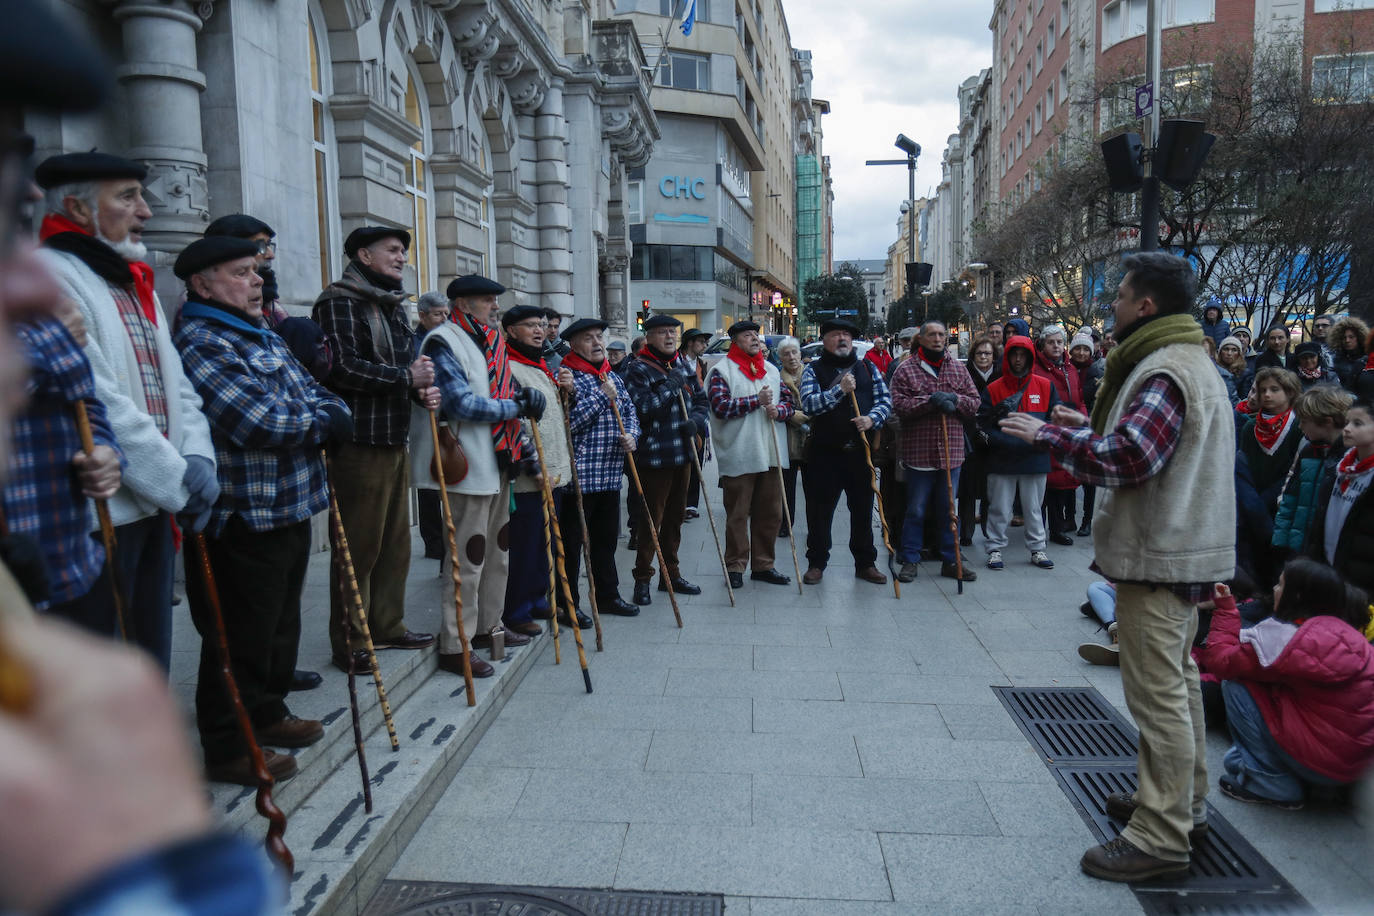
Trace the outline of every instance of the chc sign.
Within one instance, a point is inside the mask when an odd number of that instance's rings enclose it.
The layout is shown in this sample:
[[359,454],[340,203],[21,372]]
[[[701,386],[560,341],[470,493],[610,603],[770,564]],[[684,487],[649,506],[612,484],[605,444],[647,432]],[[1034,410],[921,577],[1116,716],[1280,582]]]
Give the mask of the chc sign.
[[669,199],[685,199],[706,200],[706,195],[704,190],[706,182],[703,178],[689,178],[681,176],[666,176],[660,180],[659,186],[662,196]]

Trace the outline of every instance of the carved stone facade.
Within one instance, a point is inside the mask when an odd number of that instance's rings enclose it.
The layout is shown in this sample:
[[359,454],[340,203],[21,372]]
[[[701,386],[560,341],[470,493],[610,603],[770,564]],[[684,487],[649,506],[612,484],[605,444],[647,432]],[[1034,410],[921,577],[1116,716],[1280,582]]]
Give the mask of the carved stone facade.
[[342,239],[358,225],[382,223],[408,228],[414,238],[407,288],[417,293],[442,288],[458,273],[484,272],[511,288],[502,305],[537,302],[573,316],[605,315],[623,333],[627,317],[624,294],[630,247],[623,212],[626,170],[644,164],[660,131],[648,98],[644,55],[631,24],[613,20],[611,0],[235,0],[232,4],[207,0],[37,0],[63,6],[85,21],[115,63],[121,91],[102,118],[29,118],[40,156],[94,146],[148,162],[147,197],[154,214],[146,237],[166,301],[175,302],[179,291],[169,269],[174,256],[216,216],[239,211],[256,214],[277,229],[282,297],[289,307],[308,307],[324,279],[343,270]]

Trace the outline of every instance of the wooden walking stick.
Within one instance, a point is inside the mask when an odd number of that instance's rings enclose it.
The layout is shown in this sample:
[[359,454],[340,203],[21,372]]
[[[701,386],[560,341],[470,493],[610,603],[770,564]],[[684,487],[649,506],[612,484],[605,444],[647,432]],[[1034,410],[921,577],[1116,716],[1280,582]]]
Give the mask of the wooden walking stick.
[[476,705],[474,684],[471,669],[470,648],[463,622],[463,608],[456,529],[448,496],[442,464],[442,451],[440,443],[436,409],[428,410],[434,450],[434,461],[438,479],[443,517],[446,525],[449,548],[451,574],[454,592],[456,622],[460,640],[463,678],[465,683],[467,703],[470,708]]
[[294,859],[283,838],[287,823],[285,815],[272,799],[272,791],[275,781],[267,767],[262,749],[256,738],[249,715],[244,704],[232,671],[232,664],[223,614],[204,536],[197,532],[191,539],[197,550],[214,628],[215,643],[225,687],[247,747],[257,782],[256,809],[269,823],[265,844],[269,854],[281,864],[289,877],[294,869]]
[[[347,682],[350,704],[351,721],[361,778],[366,814],[372,814],[373,803],[370,785],[370,778],[366,759],[353,666],[350,663],[347,675]],[[344,626],[345,644],[352,645],[352,628],[349,621],[349,615],[344,614]]]
[[[774,462],[777,468],[783,512],[788,525],[788,535],[793,561],[799,595],[803,594],[802,581],[796,550],[793,522],[786,498],[786,486],[780,459],[780,451],[778,447],[775,428],[770,428],[769,440],[771,445]],[[775,421],[770,419],[769,426],[774,427]]]
[[[109,572],[119,633],[124,642],[128,641],[124,610],[124,591],[121,573],[115,556],[116,538],[107,500],[96,499],[95,504],[106,556],[106,566]],[[89,418],[84,400],[78,399],[73,404],[78,431],[84,453],[90,457],[95,447]]]
[[552,539],[552,529],[550,509],[547,503],[543,501],[541,492],[541,505],[544,523],[544,531],[545,551],[549,567],[549,598],[551,610],[551,630],[555,653],[555,665],[561,664],[561,649],[557,609],[558,603],[558,598]]
[[963,591],[962,564],[962,551],[960,542],[954,493],[952,487],[952,474],[950,466],[951,461],[948,425],[948,415],[942,415],[942,434],[946,482],[950,516],[949,521],[954,546],[957,580],[957,593],[961,595]]
[[[702,467],[694,444],[690,449],[693,465],[700,482],[700,491],[705,507],[725,582],[730,605],[735,607],[735,601],[728,571],[724,558],[713,514],[711,509],[702,471]],[[691,420],[682,390],[678,389],[678,399],[685,420]]]
[[[568,409],[568,400],[560,388],[560,403],[563,409],[564,428],[569,450],[571,472],[570,477],[582,535],[582,546],[588,579],[588,596],[595,628],[596,648],[598,652],[603,651],[603,636],[592,573],[592,566],[589,531],[586,522],[581,489],[577,477],[576,456],[571,431]],[[570,607],[569,611],[573,625],[577,625],[575,609]]]
[[[890,556],[894,555],[890,540],[888,526],[883,508],[881,492],[878,485],[876,470],[873,463],[870,445],[867,436],[861,429],[859,433],[870,472],[870,481],[877,505],[883,542]],[[851,390],[849,396],[857,418],[863,416],[859,406],[855,391]],[[893,575],[894,596],[900,599],[900,584],[897,577]]]
[[[559,522],[555,511],[551,484],[543,455],[542,442],[537,420],[532,420],[530,425],[541,470],[541,490],[547,516],[551,519],[552,537],[555,549],[556,568],[559,581],[562,587],[563,595],[569,606],[572,606],[571,590],[566,571],[564,556],[564,549]],[[574,620],[573,630],[585,689],[588,694],[593,692],[588,665],[580,629]]]
[[[663,556],[657,533],[637,469],[632,452],[626,450],[625,455],[632,478],[644,504],[646,526],[652,539],[656,556],[658,560],[660,573],[666,586],[675,619],[678,627],[682,628],[682,622],[673,587]],[[608,398],[611,409],[622,436],[628,435],[615,398]]]
[[[350,606],[344,614],[356,614],[359,633],[363,640],[372,670],[374,684],[393,751],[399,751],[399,742],[369,627],[339,508],[332,469],[327,453],[322,450],[326,468],[327,487],[329,492],[331,532],[336,560],[340,564],[342,584],[348,587],[347,594],[343,596]],[[353,666],[351,643],[346,637],[350,673]]]

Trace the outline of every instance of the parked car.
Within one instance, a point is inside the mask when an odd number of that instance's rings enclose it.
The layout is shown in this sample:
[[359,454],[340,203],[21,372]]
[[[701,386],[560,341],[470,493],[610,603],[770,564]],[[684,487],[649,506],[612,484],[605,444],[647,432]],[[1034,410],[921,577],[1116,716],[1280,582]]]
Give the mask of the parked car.
[[[808,363],[818,357],[823,349],[823,343],[819,341],[814,341],[801,347],[801,354],[804,362]],[[859,359],[863,359],[873,345],[868,341],[859,340],[853,342]]]
[[[730,345],[730,337],[722,334],[712,339],[702,357],[705,366],[705,370],[709,372],[716,362],[724,356]],[[776,346],[788,335],[768,334],[763,336],[768,350],[768,359],[776,364]]]

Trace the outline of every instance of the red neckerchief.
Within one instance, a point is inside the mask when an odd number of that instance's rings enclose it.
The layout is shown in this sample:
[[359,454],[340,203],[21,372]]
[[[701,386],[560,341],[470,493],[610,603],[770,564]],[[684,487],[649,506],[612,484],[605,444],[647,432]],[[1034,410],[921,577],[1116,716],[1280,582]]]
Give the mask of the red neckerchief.
[[1323,367],[1319,361],[1318,364],[1310,369],[1299,367],[1298,373],[1301,378],[1312,380],[1321,379],[1323,372]]
[[542,357],[536,361],[528,357],[522,353],[514,346],[509,346],[507,350],[508,357],[515,362],[540,369],[552,380],[556,381],[556,376],[549,369],[546,362]]
[[1374,370],[1374,352],[1371,352],[1369,356],[1366,361],[1364,368],[1367,370]]
[[1266,416],[1262,413],[1255,417],[1254,432],[1256,440],[1265,453],[1272,455],[1284,433],[1289,429],[1293,419],[1293,413],[1291,408],[1280,415]]
[[1374,453],[1361,461],[1358,457],[1357,449],[1351,448],[1339,461],[1337,467],[1337,485],[1343,495],[1356,479],[1374,469]]
[[732,342],[725,356],[736,364],[747,378],[754,381],[762,380],[766,374],[766,362],[762,350],[752,356],[745,353],[736,343]]
[[561,365],[575,372],[581,372],[593,375],[602,381],[611,371],[611,365],[604,358],[599,366],[594,365],[573,351],[563,358]]
[[666,360],[653,351],[651,347],[644,345],[635,358],[665,373],[669,372],[678,358],[676,352]]
[[[157,308],[154,298],[154,275],[151,266],[142,261],[128,261],[127,263],[133,282],[134,289],[142,310],[149,321],[156,325],[158,321]],[[44,217],[40,226],[40,241],[44,241],[54,235],[65,232],[72,232],[92,237],[91,232],[79,226],[64,216],[56,213],[49,213]]]

